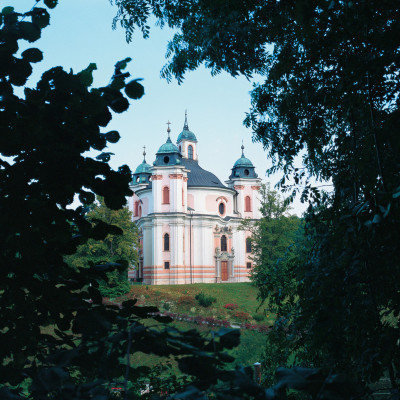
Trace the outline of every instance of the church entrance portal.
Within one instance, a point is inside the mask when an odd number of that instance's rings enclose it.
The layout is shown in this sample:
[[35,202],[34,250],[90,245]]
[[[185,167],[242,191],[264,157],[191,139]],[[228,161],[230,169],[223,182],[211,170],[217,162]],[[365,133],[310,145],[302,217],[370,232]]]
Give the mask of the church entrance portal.
[[228,262],[226,261],[221,261],[221,280],[224,281],[228,281]]

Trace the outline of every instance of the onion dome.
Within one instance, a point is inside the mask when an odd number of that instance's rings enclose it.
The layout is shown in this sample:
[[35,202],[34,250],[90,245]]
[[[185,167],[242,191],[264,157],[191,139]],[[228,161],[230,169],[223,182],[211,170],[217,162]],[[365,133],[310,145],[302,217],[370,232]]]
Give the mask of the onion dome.
[[242,155],[241,156],[234,164],[231,175],[230,175],[229,179],[242,178],[249,178],[253,179],[258,177],[258,176],[255,172],[255,168],[253,164],[249,159],[244,156],[244,148],[243,143],[241,147],[242,151]]
[[175,153],[179,153],[179,150],[177,146],[173,144],[170,138],[168,137],[167,141],[160,147],[156,154],[164,154]]
[[150,183],[150,179],[149,179],[152,174],[151,170],[151,166],[146,162],[145,157],[146,154],[145,149],[145,145],[143,154],[144,158],[142,163],[137,167],[133,175],[132,181],[131,183],[132,185],[143,184],[148,184]]
[[187,119],[187,113],[185,110],[185,120],[182,132],[179,135],[177,141],[178,145],[182,140],[186,140],[191,141],[197,143],[197,139],[194,133],[189,130]]
[[152,165],[159,166],[177,165],[181,164],[181,159],[182,157],[179,150],[177,146],[173,144],[170,138],[170,133],[171,131],[169,126],[171,122],[167,122],[168,126],[167,133],[168,131],[168,138],[166,142],[159,149],[156,154],[156,160]]

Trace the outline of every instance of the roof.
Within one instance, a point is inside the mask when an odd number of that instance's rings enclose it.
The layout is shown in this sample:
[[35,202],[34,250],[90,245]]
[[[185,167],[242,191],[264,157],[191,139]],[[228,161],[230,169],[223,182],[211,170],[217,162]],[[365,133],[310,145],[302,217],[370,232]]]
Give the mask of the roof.
[[183,140],[187,140],[192,141],[197,143],[197,139],[194,133],[184,127],[183,131],[179,134],[177,141],[177,143],[178,143]]
[[168,137],[167,141],[161,146],[156,154],[166,154],[175,153],[179,153],[179,150],[177,146],[173,144],[169,137]]
[[182,163],[186,168],[190,170],[188,173],[188,178],[187,187],[205,187],[226,188],[216,176],[210,172],[205,170],[201,168],[196,160],[182,158]]
[[234,167],[254,167],[251,161],[243,155],[235,162]]
[[144,161],[136,168],[134,174],[147,173],[151,173],[150,168],[152,167]]

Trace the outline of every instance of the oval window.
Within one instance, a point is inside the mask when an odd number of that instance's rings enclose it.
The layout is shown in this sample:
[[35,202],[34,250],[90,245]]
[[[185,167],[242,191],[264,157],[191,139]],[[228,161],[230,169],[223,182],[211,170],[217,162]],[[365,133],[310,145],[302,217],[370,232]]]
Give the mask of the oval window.
[[246,169],[245,168],[244,173],[247,177],[249,175],[249,171],[250,170]]
[[169,163],[170,158],[167,156],[165,156],[164,159],[164,163],[167,164]]
[[220,203],[219,206],[219,213],[222,215],[226,214],[225,213],[225,207],[224,203]]

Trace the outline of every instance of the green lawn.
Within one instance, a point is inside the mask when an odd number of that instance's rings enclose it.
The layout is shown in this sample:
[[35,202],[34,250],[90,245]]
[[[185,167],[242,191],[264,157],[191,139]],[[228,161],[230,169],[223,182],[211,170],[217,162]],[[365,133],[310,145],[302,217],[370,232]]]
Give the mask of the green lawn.
[[[161,285],[157,286],[133,285],[129,294],[124,298],[138,298],[139,304],[154,305],[158,307],[162,310],[166,310],[180,314],[187,314],[191,316],[198,315],[222,320],[226,320],[238,324],[248,322],[253,324],[258,323],[272,325],[274,321],[274,315],[259,307],[260,303],[257,299],[257,289],[249,283],[226,283],[222,284],[203,284],[181,285]],[[200,292],[217,299],[210,307],[201,307],[195,297]],[[229,310],[224,307],[227,304],[234,304],[238,307],[234,310]]]
[[[139,304],[156,306],[163,310],[167,310],[177,314],[185,314],[191,316],[210,316],[220,320],[227,320],[234,324],[242,324],[247,322],[253,324],[273,325],[274,315],[260,307],[257,298],[257,289],[249,283],[226,283],[224,284],[162,285],[158,286],[133,285],[129,294],[124,298],[138,298]],[[265,347],[265,333],[242,329],[240,346],[228,352],[236,359],[233,365],[249,366],[260,360]],[[211,330],[209,326],[193,324],[188,322],[175,321],[170,324],[182,330],[195,329],[205,334]],[[154,366],[161,360],[157,357],[143,354],[136,354],[133,360],[133,364]],[[217,300],[209,307],[201,307],[194,296],[201,292]],[[237,304],[237,309],[229,310],[224,307],[225,304]],[[257,321],[253,318],[258,315]],[[218,328],[211,328],[218,331]]]

